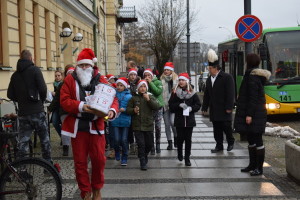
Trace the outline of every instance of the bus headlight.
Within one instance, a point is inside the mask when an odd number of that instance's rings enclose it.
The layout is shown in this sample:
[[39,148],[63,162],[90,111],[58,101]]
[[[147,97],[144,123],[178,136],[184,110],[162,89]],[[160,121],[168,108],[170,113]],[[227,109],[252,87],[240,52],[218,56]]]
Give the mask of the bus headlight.
[[268,103],[270,104],[266,104],[266,108],[268,109],[272,109],[270,110],[275,109],[279,109],[280,108],[280,104],[278,103]]

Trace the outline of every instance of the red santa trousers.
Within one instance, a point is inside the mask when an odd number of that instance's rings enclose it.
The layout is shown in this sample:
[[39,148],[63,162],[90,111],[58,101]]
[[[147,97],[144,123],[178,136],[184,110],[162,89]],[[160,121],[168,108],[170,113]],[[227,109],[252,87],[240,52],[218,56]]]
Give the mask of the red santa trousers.
[[[83,199],[86,193],[93,191],[91,189],[101,189],[104,184],[104,171],[106,159],[105,154],[105,135],[92,134],[88,132],[77,132],[76,138],[72,138],[72,144],[73,154],[75,169],[76,179],[78,183],[79,188],[81,191],[81,196]],[[88,170],[88,156],[90,157],[92,169],[91,182],[90,180]]]

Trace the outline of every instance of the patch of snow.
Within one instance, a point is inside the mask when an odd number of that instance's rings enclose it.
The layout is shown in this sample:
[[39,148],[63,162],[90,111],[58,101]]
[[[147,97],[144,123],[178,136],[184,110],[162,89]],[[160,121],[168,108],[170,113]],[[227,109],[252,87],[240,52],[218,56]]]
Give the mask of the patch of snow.
[[285,138],[295,138],[300,137],[300,133],[297,131],[288,126],[286,126],[282,127],[277,125],[278,124],[267,123],[265,131],[265,135],[270,136],[280,137]]

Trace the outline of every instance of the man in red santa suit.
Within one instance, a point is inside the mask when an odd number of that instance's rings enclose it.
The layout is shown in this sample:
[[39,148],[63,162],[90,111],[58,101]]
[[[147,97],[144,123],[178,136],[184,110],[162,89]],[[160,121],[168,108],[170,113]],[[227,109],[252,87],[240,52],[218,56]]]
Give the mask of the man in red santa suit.
[[[101,195],[100,190],[103,186],[104,182],[104,169],[106,160],[105,153],[104,119],[104,115],[100,112],[92,109],[86,104],[85,97],[91,95],[95,92],[95,86],[99,83],[108,83],[102,75],[98,72],[98,68],[94,64],[97,60],[95,57],[94,53],[91,49],[85,48],[80,53],[78,56],[76,69],[72,75],[65,78],[64,83],[61,89],[60,103],[62,107],[68,114],[64,120],[62,126],[62,135],[66,135],[71,137],[76,177],[81,194],[81,197],[86,200],[101,200]],[[108,118],[112,119],[117,116],[118,108],[118,99],[115,97],[108,113]],[[90,157],[92,168],[91,180],[90,180],[87,168],[88,168],[88,156]]]

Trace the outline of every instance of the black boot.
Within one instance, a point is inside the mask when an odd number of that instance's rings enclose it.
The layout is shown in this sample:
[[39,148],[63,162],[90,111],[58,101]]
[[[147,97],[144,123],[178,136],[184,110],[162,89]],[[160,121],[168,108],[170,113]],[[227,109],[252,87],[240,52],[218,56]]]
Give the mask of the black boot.
[[249,158],[250,162],[249,160],[249,165],[246,167],[241,169],[241,172],[249,172],[255,169],[256,167],[256,146],[252,147],[249,147],[248,145]]
[[161,153],[160,144],[161,143],[157,143],[156,146],[156,153]]
[[173,149],[172,144],[172,140],[168,140],[168,143],[167,150],[172,150]]
[[174,137],[174,147],[177,148],[177,137]]
[[147,170],[147,166],[145,157],[141,157],[143,158],[140,158],[140,166],[141,170]]
[[185,157],[185,166],[191,166],[190,158],[189,157]]
[[63,156],[68,156],[69,154],[69,146],[67,145],[63,145]]
[[252,171],[250,173],[251,176],[255,176],[262,175],[263,173],[263,166],[265,155],[265,148],[261,148],[263,149],[257,149],[256,152],[256,168]]
[[178,156],[178,160],[181,161],[183,160],[183,156],[182,149],[177,149]]
[[152,146],[150,154],[153,155],[155,155],[155,150],[154,146]]

